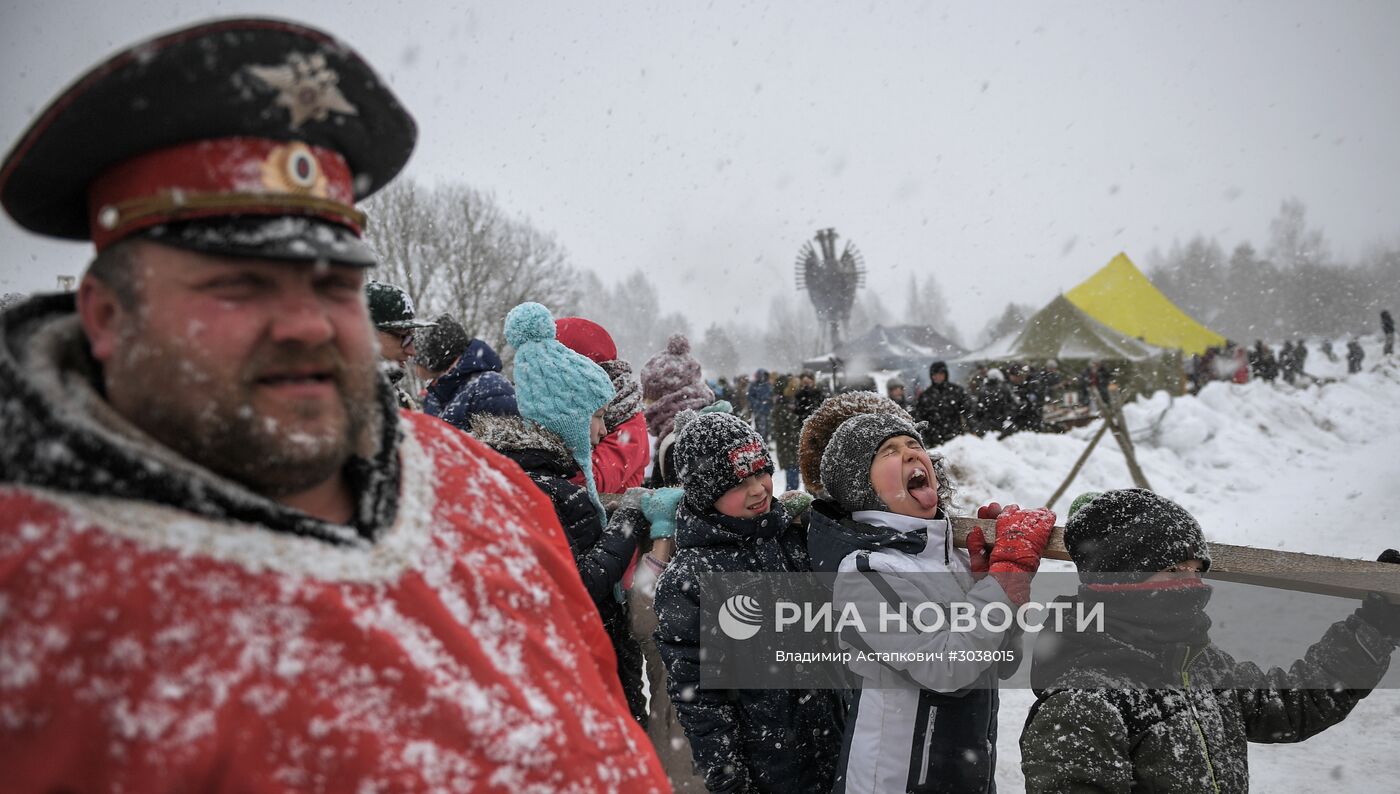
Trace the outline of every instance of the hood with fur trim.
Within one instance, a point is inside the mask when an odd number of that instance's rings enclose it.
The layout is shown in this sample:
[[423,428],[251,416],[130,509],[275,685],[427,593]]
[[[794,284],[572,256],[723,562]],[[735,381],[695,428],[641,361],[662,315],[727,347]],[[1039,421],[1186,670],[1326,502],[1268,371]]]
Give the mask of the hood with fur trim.
[[871,391],[861,391],[842,394],[827,398],[802,425],[798,456],[802,480],[808,490],[819,496],[824,492],[821,477],[821,460],[830,438],[845,421],[859,414],[891,414],[913,425],[913,417],[903,408],[889,398]]

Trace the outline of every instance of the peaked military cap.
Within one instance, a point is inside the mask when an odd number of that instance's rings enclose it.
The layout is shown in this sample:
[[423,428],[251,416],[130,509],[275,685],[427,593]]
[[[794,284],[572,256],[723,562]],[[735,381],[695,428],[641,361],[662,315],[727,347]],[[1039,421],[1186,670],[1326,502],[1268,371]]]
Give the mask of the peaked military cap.
[[353,205],[385,185],[404,167],[416,140],[416,125],[385,84],[352,49],[325,33],[285,20],[242,18],[208,22],[174,32],[117,53],[82,76],[43,111],[0,164],[0,202],[18,224],[39,234],[68,239],[91,239],[99,251],[134,235],[215,254],[372,265],[375,258],[360,238],[366,217]]

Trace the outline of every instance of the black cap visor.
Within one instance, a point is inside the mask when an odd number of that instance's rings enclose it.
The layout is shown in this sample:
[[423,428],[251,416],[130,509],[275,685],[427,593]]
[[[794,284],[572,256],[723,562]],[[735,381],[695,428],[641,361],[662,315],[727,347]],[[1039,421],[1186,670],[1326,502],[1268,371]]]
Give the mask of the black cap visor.
[[349,229],[317,218],[290,216],[237,216],[166,223],[146,229],[133,236],[167,245],[214,255],[302,262],[322,262],[358,267],[373,267],[378,260],[368,246]]

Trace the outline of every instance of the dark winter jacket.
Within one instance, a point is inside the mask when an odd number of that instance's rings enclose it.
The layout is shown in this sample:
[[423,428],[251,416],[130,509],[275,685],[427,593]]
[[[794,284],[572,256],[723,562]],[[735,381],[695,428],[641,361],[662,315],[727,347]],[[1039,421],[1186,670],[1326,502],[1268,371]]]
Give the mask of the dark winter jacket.
[[966,431],[969,417],[970,407],[967,394],[961,386],[946,380],[942,383],[933,383],[921,393],[911,413],[916,422],[928,422],[928,427],[925,433],[925,442],[931,446],[940,446]]
[[1393,335],[1395,332],[1395,325],[1392,316],[1388,310],[1382,310],[1380,313],[1382,335]]
[[800,433],[800,426],[821,404],[826,398],[826,392],[818,386],[798,388],[793,398],[794,410],[797,417]]
[[1016,407],[1015,399],[1008,385],[1004,381],[988,377],[984,382],[976,397],[975,421],[978,434],[1001,434],[1011,429],[1012,417]]
[[773,386],[766,380],[757,380],[749,385],[747,395],[748,407],[755,416],[769,414],[772,409]]
[[1357,373],[1361,371],[1365,355],[1364,349],[1356,340],[1348,341],[1347,350],[1348,373]]
[[464,431],[469,431],[471,416],[478,414],[511,415],[518,413],[513,385],[501,374],[502,363],[496,352],[481,339],[473,339],[458,360],[445,372],[428,385],[423,408],[428,415],[436,416]]
[[775,400],[772,415],[772,433],[777,446],[778,465],[785,469],[797,469],[799,464],[799,451],[802,423],[795,412],[791,400],[779,397]]
[[1105,601],[1105,632],[1054,633],[1048,624],[1038,640],[1031,679],[1037,695],[1021,738],[1022,766],[1028,792],[1246,792],[1249,783],[1247,742],[1281,743],[1302,741],[1341,721],[1370,689],[1303,688],[1305,681],[1379,680],[1387,669],[1391,646],[1373,627],[1354,616],[1335,624],[1289,669],[1262,670],[1252,662],[1240,663],[1208,641],[1209,618],[1193,626],[1185,599],[1209,599],[1209,592],[1138,591],[1102,594],[1081,586],[1079,600]]
[[1043,428],[1043,413],[1045,397],[1040,384],[1036,379],[1029,378],[1018,384],[1012,384],[1014,398],[1014,406],[1011,417],[1011,430],[1016,431],[1040,432]]
[[639,530],[645,524],[639,510],[632,506],[617,510],[606,524],[584,488],[569,481],[579,470],[561,437],[520,416],[476,415],[470,426],[471,435],[518,463],[535,484],[549,497],[564,531],[583,583],[599,612],[617,657],[623,688],[634,715],[645,714],[641,685],[641,650],[631,632],[625,603],[618,597],[618,586],[638,546]]
[[810,570],[804,533],[789,523],[786,511],[776,499],[768,515],[752,519],[734,519],[711,511],[699,516],[683,503],[677,516],[676,553],[658,581],[655,602],[659,625],[654,635],[667,669],[667,688],[692,747],[695,763],[709,790],[725,792],[826,792],[831,787],[841,740],[843,706],[839,692],[828,690],[721,690],[700,688],[701,605],[720,601],[727,595],[708,591],[700,574],[754,572],[798,572]]
[[[837,776],[837,792],[990,792],[995,790],[998,696],[997,679],[1012,674],[1016,665],[964,662],[947,664],[936,662],[885,663],[855,660],[850,665],[863,684],[852,696]],[[973,580],[966,551],[954,549],[948,520],[926,520],[875,511],[847,514],[829,500],[817,500],[810,511],[808,546],[815,571],[835,574],[834,610],[843,610],[854,603],[872,632],[842,631],[841,642],[850,651],[905,653],[932,652],[989,652],[1018,647],[1018,633],[981,628],[975,631],[887,634],[875,630],[882,601],[985,604],[996,602],[1015,609],[996,579]]]
[[1261,341],[1258,341],[1250,354],[1250,363],[1254,377],[1269,381],[1275,380],[1278,375],[1278,363],[1271,349]]

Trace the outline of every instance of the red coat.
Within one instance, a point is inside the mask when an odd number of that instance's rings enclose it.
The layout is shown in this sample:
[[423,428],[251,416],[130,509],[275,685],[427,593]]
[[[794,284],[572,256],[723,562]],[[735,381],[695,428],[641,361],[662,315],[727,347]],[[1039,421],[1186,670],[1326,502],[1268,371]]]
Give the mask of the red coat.
[[645,734],[628,715],[608,638],[579,578],[551,504],[518,467],[436,418],[406,414],[399,519],[373,546],[339,547],[246,524],[219,523],[153,504],[0,485],[0,771],[6,790],[243,791],[580,791],[665,790],[667,783]]
[[[639,412],[618,426],[593,448],[592,459],[595,485],[599,493],[622,494],[629,488],[642,486],[650,455],[650,444],[644,415]],[[582,486],[582,474],[580,473],[570,480]]]

